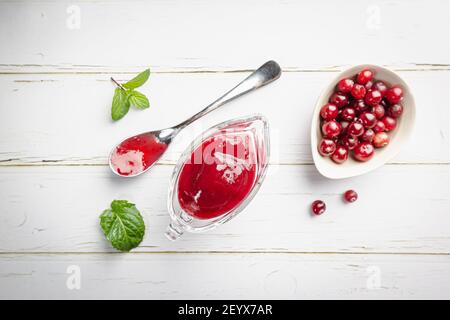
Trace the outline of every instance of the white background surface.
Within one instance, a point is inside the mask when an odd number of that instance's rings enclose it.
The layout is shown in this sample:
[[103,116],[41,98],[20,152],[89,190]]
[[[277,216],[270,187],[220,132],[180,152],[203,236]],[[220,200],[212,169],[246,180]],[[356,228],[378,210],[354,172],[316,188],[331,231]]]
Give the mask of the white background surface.
[[[0,298],[196,298],[405,298],[450,298],[450,90],[450,44],[446,37],[450,29],[450,2],[444,1],[281,1],[120,1],[0,1]],[[351,64],[375,63],[397,70],[414,92],[419,113],[413,138],[392,162],[369,174],[352,179],[333,181],[320,177],[312,163],[309,141],[310,117],[317,97],[336,72]],[[163,236],[168,220],[166,201],[169,176],[180,153],[197,134],[217,122],[256,112],[265,114],[272,126],[272,163],[266,180],[256,198],[240,216],[220,228],[202,235],[185,235],[173,244]],[[139,179],[123,180],[110,174],[106,157],[111,147],[122,138],[139,132],[173,125],[195,113],[268,59],[278,60],[284,72],[280,80],[207,116],[181,134],[158,165]],[[129,254],[116,253],[105,240],[98,225],[98,215],[117,197],[134,202],[144,215],[148,231],[141,246]],[[150,96],[151,108],[145,111],[131,110],[125,118],[114,124],[110,119],[110,105],[114,88],[109,79],[111,75],[124,82],[147,66],[153,71],[147,84],[139,90]],[[67,267],[77,265],[81,271],[81,289],[67,289]],[[321,217],[310,216],[309,203],[318,198],[325,200],[329,210]],[[341,193],[351,187],[361,195],[357,203],[347,205],[342,202]]]

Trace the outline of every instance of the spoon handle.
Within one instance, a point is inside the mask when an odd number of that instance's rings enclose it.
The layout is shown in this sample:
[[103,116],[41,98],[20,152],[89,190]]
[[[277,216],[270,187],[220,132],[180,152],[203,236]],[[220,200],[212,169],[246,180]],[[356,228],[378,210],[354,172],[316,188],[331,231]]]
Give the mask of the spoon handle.
[[256,70],[244,80],[199,112],[183,122],[176,126],[179,129],[183,128],[201,117],[214,110],[226,103],[238,97],[263,86],[277,79],[281,76],[281,67],[274,61],[268,61]]

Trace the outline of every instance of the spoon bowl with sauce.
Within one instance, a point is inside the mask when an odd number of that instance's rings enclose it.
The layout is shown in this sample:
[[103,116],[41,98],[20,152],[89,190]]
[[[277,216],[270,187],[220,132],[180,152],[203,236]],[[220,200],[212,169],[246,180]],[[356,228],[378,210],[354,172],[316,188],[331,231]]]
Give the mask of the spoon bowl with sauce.
[[112,171],[116,174],[123,177],[135,177],[145,172],[151,168],[166,151],[168,147],[177,134],[184,128],[193,122],[212,111],[234,99],[272,82],[281,76],[281,67],[274,61],[268,61],[237,85],[205,108],[190,118],[173,127],[139,134],[126,139],[113,148],[109,157],[109,165]]

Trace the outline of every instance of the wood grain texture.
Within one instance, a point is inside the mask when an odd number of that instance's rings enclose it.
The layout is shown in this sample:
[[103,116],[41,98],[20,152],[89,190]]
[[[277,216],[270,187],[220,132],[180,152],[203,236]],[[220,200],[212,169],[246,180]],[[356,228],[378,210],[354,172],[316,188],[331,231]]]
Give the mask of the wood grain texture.
[[[450,189],[450,166],[442,165],[386,166],[367,175],[349,180],[331,181],[320,176],[313,166],[271,166],[267,177],[257,197],[238,217],[217,229],[203,234],[185,234],[179,241],[171,242],[166,239],[164,233],[169,221],[167,210],[167,187],[173,166],[159,165],[147,174],[136,179],[123,179],[112,175],[107,167],[0,167],[0,202],[2,206],[0,229],[0,252],[95,252],[114,251],[105,240],[99,227],[98,218],[101,212],[108,207],[112,199],[127,199],[136,204],[143,214],[147,227],[144,241],[136,251],[143,252],[187,251],[208,251],[235,252],[244,251],[273,252],[351,252],[374,253],[450,253]],[[326,214],[319,217],[310,216],[310,202],[318,198],[324,200],[328,207]],[[360,198],[355,204],[347,204],[342,201],[342,193],[350,187],[358,191]]]
[[[109,79],[109,75],[0,75],[0,105],[4,113],[0,119],[0,165],[33,164],[106,164],[110,148],[129,135],[175,125],[201,109],[244,78],[249,73],[229,73],[225,74],[153,74],[146,85],[139,89],[150,97],[151,108],[142,112],[133,108],[125,118],[114,124],[110,119],[110,107],[114,86]],[[311,116],[316,100],[324,87],[334,77],[334,73],[285,73],[278,81],[222,107],[182,132],[163,158],[162,163],[173,164],[193,138],[211,126],[234,117],[255,113],[263,113],[270,121],[272,137],[272,163],[293,164],[312,164],[309,135]],[[393,159],[393,163],[450,163],[450,128],[447,124],[450,117],[450,110],[443,101],[450,101],[450,92],[443,89],[443,84],[450,83],[450,72],[400,72],[401,76],[410,84],[415,95],[418,113],[415,131],[409,144],[405,145],[398,156]],[[123,80],[129,78],[117,75],[118,79]]]
[[[9,1],[0,3],[0,42],[9,44],[2,48],[1,72],[87,72],[136,71],[144,66],[150,66],[156,71],[195,71],[248,69],[257,61],[276,59],[286,70],[315,70],[332,69],[338,66],[369,62],[390,65],[401,69],[450,68],[450,43],[446,41],[436,41],[435,35],[450,28],[450,23],[447,17],[450,7],[450,3],[442,0],[420,1],[399,0],[395,1],[351,0],[344,5],[331,1],[302,2],[293,0],[213,1],[208,0],[176,1]],[[335,35],[351,29],[351,41]]]
[[[217,299],[394,299],[450,299],[450,256],[380,255],[315,255],[281,254],[116,254],[63,255],[0,255],[0,299],[24,298],[35,299]],[[81,285],[80,290],[68,290],[66,284],[70,275],[67,271],[69,266],[79,266]]]

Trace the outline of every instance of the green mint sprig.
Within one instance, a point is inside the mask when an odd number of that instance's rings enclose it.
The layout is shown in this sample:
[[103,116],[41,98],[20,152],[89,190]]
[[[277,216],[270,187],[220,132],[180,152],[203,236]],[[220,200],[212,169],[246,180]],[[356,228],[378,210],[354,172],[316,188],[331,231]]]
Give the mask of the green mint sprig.
[[130,106],[134,106],[139,109],[145,109],[150,106],[148,98],[143,94],[135,89],[143,85],[148,79],[150,75],[150,69],[146,69],[146,70],[140,73],[135,77],[127,82],[122,84],[118,83],[115,79],[111,77],[111,79],[117,86],[113,98],[111,112],[111,116],[114,121],[120,120],[122,118],[129,112]]
[[109,209],[104,210],[100,217],[100,225],[107,239],[115,249],[122,251],[127,252],[136,247],[142,242],[145,231],[145,224],[141,215],[133,203],[131,203],[125,200],[113,200]]

